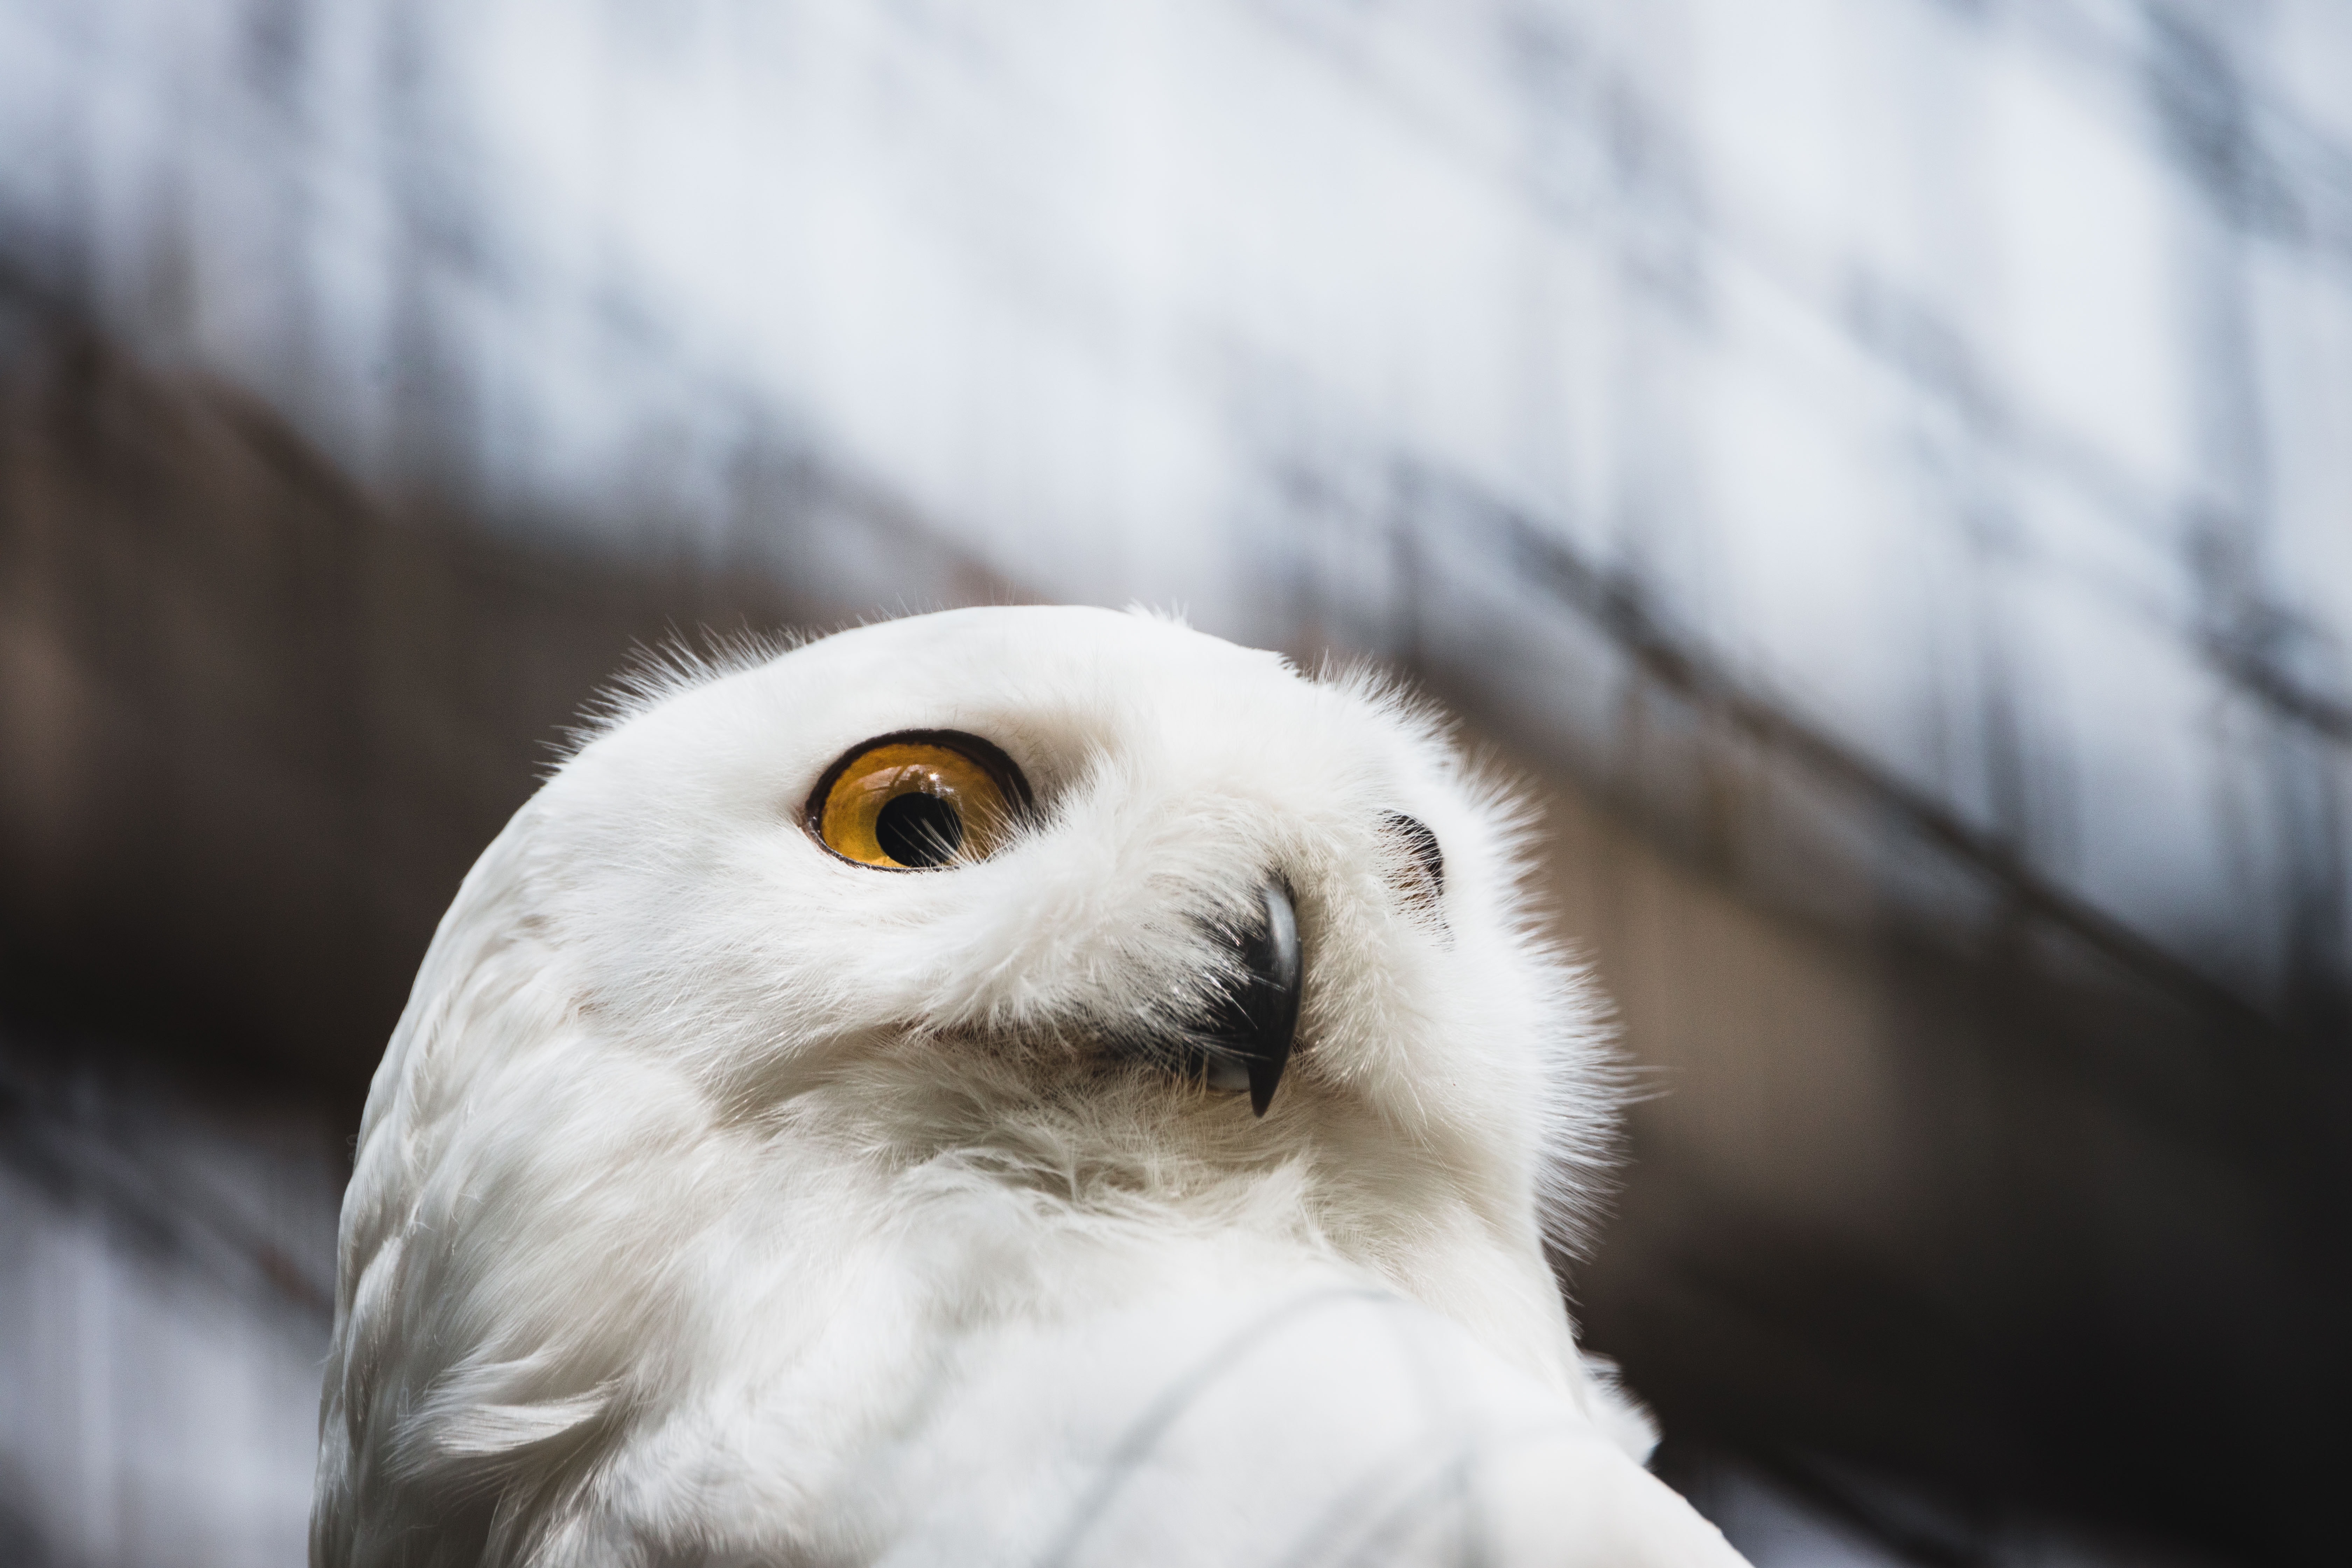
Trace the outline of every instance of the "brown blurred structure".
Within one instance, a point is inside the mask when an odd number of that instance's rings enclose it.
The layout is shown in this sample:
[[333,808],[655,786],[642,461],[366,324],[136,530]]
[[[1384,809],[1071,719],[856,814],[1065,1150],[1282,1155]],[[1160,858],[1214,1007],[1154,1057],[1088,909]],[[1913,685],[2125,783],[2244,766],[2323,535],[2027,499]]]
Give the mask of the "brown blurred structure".
[[[1514,626],[1507,602],[1438,573],[1420,591],[1475,600],[1424,612],[1406,662],[1543,774],[1563,929],[1591,950],[1655,1090],[1634,1118],[1632,1175],[1600,1256],[1575,1276],[1587,1324],[1665,1417],[1668,1464],[1702,1492],[1729,1457],[1926,1563],[1996,1562],[2033,1520],[2061,1515],[2200,1542],[2235,1560],[2296,1562],[2328,1529],[2326,1416],[2345,1390],[2340,1063],[2032,884],[1804,732],[1766,725],[1724,681],[1617,615]],[[692,628],[824,625],[847,606],[772,574],[614,563],[519,542],[431,506],[389,516],[252,401],[215,383],[150,370],[63,307],[18,292],[6,300],[0,422],[0,900],[11,1016],[148,1041],[184,1081],[273,1086],[280,1141],[347,1127],[424,942],[472,856],[530,791],[565,725],[633,650]],[[779,522],[857,535],[933,604],[1011,597],[1013,590],[881,505],[802,467],[775,484]],[[1633,778],[1580,772],[1570,724],[1524,707],[1561,694],[1513,678],[1545,637],[1582,636],[1654,740]],[[273,1265],[262,1245],[247,1259],[318,1334],[322,1258]],[[38,1142],[45,1068],[19,1026],[12,1158]],[[49,1190],[72,1190],[74,1163],[50,1161]],[[1885,869],[1946,882],[1925,898]]]
[[[390,518],[256,401],[214,381],[153,374],[68,310],[19,294],[0,296],[7,350],[0,394],[0,752],[12,760],[0,782],[0,923],[18,981],[122,1010],[122,1016],[320,1085],[354,1109],[433,927],[474,855],[530,790],[584,703],[635,656],[702,631],[826,625],[849,610],[750,571],[610,563],[488,535],[428,503]],[[775,476],[781,502],[797,516],[844,519],[888,552],[898,581],[942,604],[1003,593],[989,574],[804,468]]]

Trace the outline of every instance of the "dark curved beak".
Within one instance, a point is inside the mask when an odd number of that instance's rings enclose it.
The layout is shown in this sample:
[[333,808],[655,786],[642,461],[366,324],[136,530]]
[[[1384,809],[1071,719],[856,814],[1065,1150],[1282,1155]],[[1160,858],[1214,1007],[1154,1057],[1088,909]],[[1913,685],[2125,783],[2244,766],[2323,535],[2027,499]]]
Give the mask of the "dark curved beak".
[[1303,979],[1303,957],[1291,892],[1278,876],[1260,888],[1261,921],[1232,933],[1240,959],[1241,984],[1221,997],[1202,1037],[1208,1052],[1207,1079],[1213,1088],[1238,1089],[1245,1079],[1255,1114],[1263,1117],[1286,1069],[1295,1039]]

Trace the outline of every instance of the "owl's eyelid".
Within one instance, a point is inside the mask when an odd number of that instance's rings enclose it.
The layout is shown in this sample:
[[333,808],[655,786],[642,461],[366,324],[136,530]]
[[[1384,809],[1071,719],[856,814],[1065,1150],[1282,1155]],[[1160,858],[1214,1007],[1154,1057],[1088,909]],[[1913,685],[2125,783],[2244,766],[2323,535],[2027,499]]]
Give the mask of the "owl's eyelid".
[[1383,816],[1381,825],[1382,831],[1404,841],[1435,895],[1442,898],[1444,885],[1444,868],[1442,847],[1434,832],[1418,818],[1400,811],[1391,811]]

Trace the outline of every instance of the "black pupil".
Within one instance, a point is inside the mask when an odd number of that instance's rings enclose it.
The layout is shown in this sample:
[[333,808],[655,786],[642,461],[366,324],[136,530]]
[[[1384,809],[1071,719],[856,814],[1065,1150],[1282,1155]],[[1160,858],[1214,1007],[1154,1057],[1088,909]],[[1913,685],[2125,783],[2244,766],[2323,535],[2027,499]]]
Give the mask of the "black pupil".
[[876,839],[885,854],[902,866],[926,868],[946,863],[958,852],[963,838],[963,822],[952,805],[935,795],[911,792],[898,796],[885,805],[876,822]]

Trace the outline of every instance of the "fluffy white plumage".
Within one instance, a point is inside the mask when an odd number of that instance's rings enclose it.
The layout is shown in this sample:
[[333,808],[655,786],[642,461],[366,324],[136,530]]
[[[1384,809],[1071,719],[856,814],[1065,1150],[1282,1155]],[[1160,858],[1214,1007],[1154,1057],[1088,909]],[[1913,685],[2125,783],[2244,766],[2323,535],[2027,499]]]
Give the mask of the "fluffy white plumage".
[[[688,671],[635,693],[548,782],[479,859],[441,925],[371,1092],[345,1212],[313,1531],[314,1564],[1025,1563],[1737,1563],[1717,1533],[1639,1467],[1647,1425],[1578,1353],[1545,1248],[1574,1238],[1613,1110],[1602,1034],[1582,979],[1534,935],[1518,895],[1521,816],[1465,771],[1435,722],[1369,679],[1320,679],[1163,619],[1076,608],[956,611],[857,629],[744,668]],[[1036,795],[1034,821],[990,858],[908,875],[847,863],[815,842],[801,810],[829,765],[872,737],[912,729],[965,731],[1003,750]],[[1134,1047],[1132,1022],[1193,1005],[1234,962],[1217,937],[1275,873],[1294,893],[1306,966],[1297,1052],[1266,1115]],[[1384,826],[1399,812],[1428,825],[1444,852],[1443,900],[1408,896],[1411,849]]]

